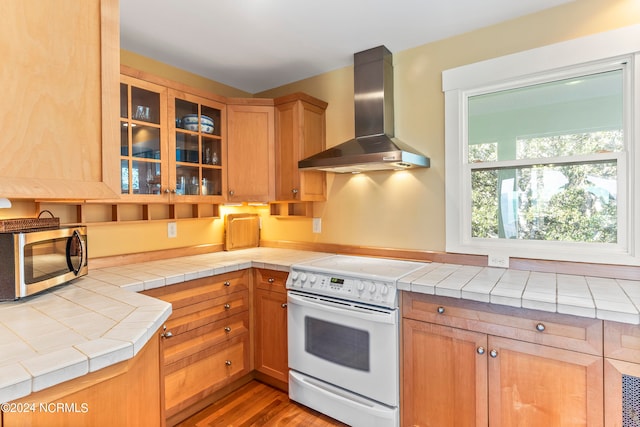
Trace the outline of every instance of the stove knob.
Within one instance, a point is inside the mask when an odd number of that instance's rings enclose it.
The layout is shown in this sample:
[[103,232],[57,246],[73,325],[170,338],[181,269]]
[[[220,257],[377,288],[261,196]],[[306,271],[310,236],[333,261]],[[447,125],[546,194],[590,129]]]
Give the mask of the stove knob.
[[359,281],[357,285],[357,290],[360,292],[364,291],[365,287],[365,286],[364,282],[360,281]]
[[383,284],[381,287],[381,291],[380,291],[382,295],[387,295],[389,291],[388,286]]
[[371,282],[373,283],[370,283],[369,288],[369,292],[371,293],[375,293],[376,289],[376,287],[375,283]]
[[299,273],[297,271],[293,271],[291,274],[291,279],[295,281],[299,277]]
[[305,282],[307,279],[307,275],[305,273],[301,273],[300,278],[302,282]]
[[313,284],[315,283],[317,279],[315,275],[310,275],[309,278],[310,283]]

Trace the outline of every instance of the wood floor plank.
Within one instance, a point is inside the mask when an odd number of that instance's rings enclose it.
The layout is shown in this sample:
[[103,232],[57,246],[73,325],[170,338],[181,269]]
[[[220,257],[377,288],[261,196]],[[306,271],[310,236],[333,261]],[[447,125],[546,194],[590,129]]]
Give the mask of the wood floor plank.
[[318,412],[290,400],[287,394],[281,391],[257,381],[252,381],[177,425],[176,427],[301,427],[347,427],[346,425]]

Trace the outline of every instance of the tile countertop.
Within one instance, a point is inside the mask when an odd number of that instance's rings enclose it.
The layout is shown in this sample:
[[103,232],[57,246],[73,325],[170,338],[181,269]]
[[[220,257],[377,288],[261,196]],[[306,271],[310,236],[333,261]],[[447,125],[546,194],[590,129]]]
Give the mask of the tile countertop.
[[245,268],[256,267],[288,271],[291,264],[331,254],[268,248],[256,248],[231,252],[221,252],[93,270],[86,276],[69,283],[19,301],[0,302],[0,403],[11,401],[69,380],[134,357],[171,314],[171,304],[136,292]]
[[409,291],[503,305],[613,321],[632,324],[640,324],[640,280],[628,280],[515,270],[489,267],[482,267],[436,263],[432,263],[403,277],[398,284],[398,290]]
[[[252,267],[288,271],[292,264],[325,257],[333,254],[274,248],[256,248],[229,252],[221,252],[91,270],[89,275],[71,283],[19,301],[0,303],[0,403],[10,401],[133,357],[162,325],[171,313],[170,304],[136,292]],[[622,280],[426,262],[423,267],[403,277],[398,284],[398,290],[410,291],[622,322],[640,325],[640,281]]]

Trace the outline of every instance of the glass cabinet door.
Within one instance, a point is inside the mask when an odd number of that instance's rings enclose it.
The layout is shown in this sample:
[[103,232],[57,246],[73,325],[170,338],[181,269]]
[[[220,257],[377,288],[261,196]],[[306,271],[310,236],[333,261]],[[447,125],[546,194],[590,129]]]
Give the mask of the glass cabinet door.
[[223,114],[224,106],[220,104],[193,96],[181,94],[181,98],[174,97],[170,102],[174,108],[175,132],[175,176],[175,193],[178,197],[183,196],[209,196],[221,198],[223,192],[223,162],[224,158],[221,127],[224,122]]
[[166,151],[166,127],[163,128],[166,115],[166,90],[159,86],[137,81],[121,75],[120,96],[120,122],[121,136],[120,159],[121,195],[148,195],[155,199],[162,195],[166,179],[165,163]]

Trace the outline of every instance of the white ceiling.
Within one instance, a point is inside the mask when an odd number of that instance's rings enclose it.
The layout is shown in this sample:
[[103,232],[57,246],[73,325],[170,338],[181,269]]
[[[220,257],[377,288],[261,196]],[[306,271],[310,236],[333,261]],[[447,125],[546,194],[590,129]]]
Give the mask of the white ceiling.
[[314,0],[121,0],[121,47],[126,49],[250,93],[255,93],[353,64],[354,53],[384,44],[392,53],[463,33],[569,2],[574,0]]

